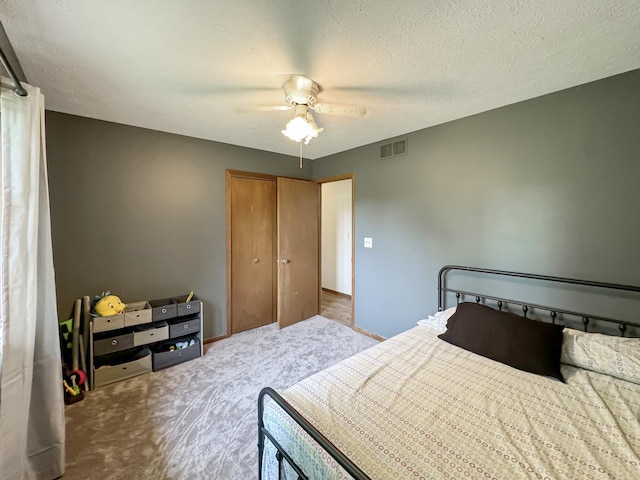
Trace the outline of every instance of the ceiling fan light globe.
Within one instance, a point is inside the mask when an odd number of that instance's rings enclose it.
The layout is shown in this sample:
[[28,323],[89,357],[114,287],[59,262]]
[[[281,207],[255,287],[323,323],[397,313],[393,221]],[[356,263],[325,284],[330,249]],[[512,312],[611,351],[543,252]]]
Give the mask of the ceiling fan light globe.
[[303,117],[297,116],[288,122],[285,130],[281,130],[281,133],[292,140],[299,142],[306,138],[315,131],[313,128]]
[[318,128],[312,116],[309,113],[307,120],[312,129],[311,130],[311,131],[307,136],[305,140],[305,144],[309,144],[309,143],[313,138],[317,138],[319,134],[320,133],[325,129],[323,128]]
[[317,137],[320,131],[318,130],[314,130],[306,136],[305,143],[307,146],[312,139]]

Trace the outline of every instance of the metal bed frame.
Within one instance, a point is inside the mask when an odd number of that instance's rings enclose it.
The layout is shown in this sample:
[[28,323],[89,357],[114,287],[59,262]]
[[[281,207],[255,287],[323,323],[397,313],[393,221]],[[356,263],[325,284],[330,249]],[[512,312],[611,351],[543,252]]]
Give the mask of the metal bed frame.
[[[466,297],[473,297],[478,304],[487,300],[495,301],[500,311],[506,305],[516,305],[521,307],[525,319],[531,309],[548,311],[551,322],[555,324],[558,315],[580,318],[583,325],[583,330],[587,331],[592,320],[616,324],[622,337],[626,334],[628,327],[640,327],[640,324],[553,307],[451,288],[446,286],[446,274],[451,271],[461,271],[543,281],[568,285],[576,285],[634,293],[640,293],[640,287],[628,285],[582,280],[569,278],[464,266],[446,265],[438,272],[438,311],[444,310],[446,294],[454,294],[457,304]],[[266,428],[263,419],[265,397],[268,397],[278,405],[325,451],[355,480],[371,480],[367,475],[301,415],[281,396],[271,388],[265,387],[258,395],[258,466],[259,470],[258,479],[263,480],[263,457],[266,437],[275,446],[278,465],[278,480],[282,479],[283,460],[288,463],[298,476],[298,480],[305,480],[309,478]]]
[[616,324],[623,337],[628,327],[636,327],[640,325],[606,317],[546,306],[491,296],[483,294],[459,290],[446,287],[445,282],[446,273],[454,270],[489,274],[493,275],[538,280],[549,282],[577,285],[612,290],[640,293],[640,287],[628,285],[583,280],[552,276],[480,268],[454,265],[447,265],[440,270],[438,276],[438,311],[443,311],[446,293],[455,293],[457,303],[466,296],[474,297],[477,304],[485,300],[495,301],[500,311],[505,304],[517,305],[521,307],[523,312],[523,317],[527,318],[528,313],[530,309],[543,310],[549,312],[551,322],[555,324],[558,314],[581,318],[584,330],[587,331],[591,320],[601,321]]

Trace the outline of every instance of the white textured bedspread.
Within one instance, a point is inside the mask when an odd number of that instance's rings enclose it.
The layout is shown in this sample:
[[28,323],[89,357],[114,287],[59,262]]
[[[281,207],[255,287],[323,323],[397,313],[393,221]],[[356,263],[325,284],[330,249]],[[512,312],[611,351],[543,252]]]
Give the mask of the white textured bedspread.
[[[640,479],[640,385],[572,367],[562,368],[567,383],[523,372],[466,351],[441,340],[422,327],[416,327],[308,378],[283,392],[284,398],[366,473],[373,479],[418,479],[465,478],[510,480],[524,478],[569,479]],[[348,478],[337,464],[311,446],[309,437],[296,427],[271,401],[265,411],[265,424],[291,452],[311,478]]]

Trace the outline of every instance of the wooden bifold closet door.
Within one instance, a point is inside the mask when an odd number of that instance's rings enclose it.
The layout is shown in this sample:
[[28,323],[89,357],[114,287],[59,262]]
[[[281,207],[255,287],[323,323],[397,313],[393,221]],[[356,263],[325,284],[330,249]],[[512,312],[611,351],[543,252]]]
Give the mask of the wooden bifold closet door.
[[277,316],[279,328],[283,328],[308,318],[319,313],[319,187],[317,183],[305,180],[285,178],[277,178],[278,261],[278,291]]
[[276,197],[276,182],[272,179],[244,178],[231,176],[229,185],[231,214],[231,296],[230,307],[232,312],[230,333],[235,333],[275,322],[275,261],[276,247],[275,243]]
[[317,182],[243,172],[229,171],[227,175],[228,302],[228,333],[231,334],[269,324],[277,320],[280,329],[315,315],[319,312],[319,188]]

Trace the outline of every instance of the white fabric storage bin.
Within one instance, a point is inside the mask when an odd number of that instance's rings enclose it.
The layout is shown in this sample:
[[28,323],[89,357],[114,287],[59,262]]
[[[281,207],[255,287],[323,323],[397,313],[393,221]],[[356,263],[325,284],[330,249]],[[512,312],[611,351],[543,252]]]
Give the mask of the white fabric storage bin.
[[169,337],[169,328],[167,322],[158,322],[148,325],[140,325],[134,328],[133,337],[133,346],[140,346],[168,339]]
[[152,321],[152,310],[148,301],[140,301],[127,304],[124,314],[124,326],[131,326],[149,323]]
[[124,328],[124,314],[119,314],[121,315],[117,315],[106,317],[97,316],[92,318],[93,325],[93,329],[94,333],[96,333],[113,330],[117,329]]
[[100,367],[95,370],[95,386],[96,388],[113,383],[152,371],[152,358],[151,353],[149,350],[147,355],[141,358],[127,362],[111,365],[107,365]]

